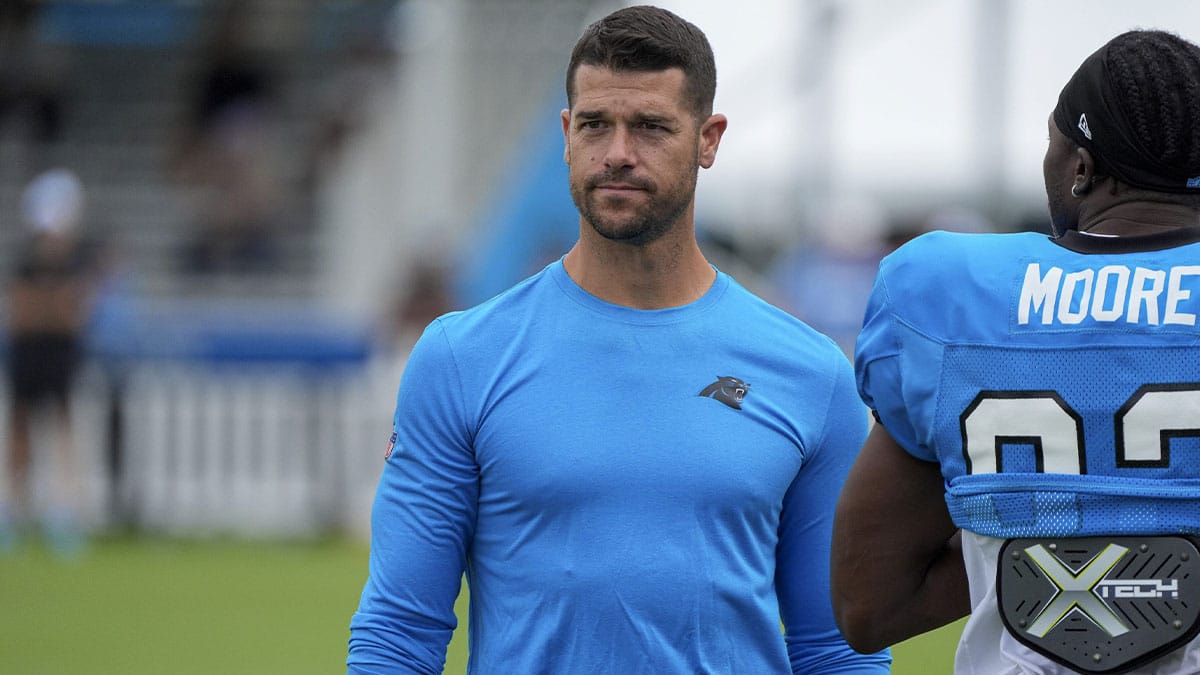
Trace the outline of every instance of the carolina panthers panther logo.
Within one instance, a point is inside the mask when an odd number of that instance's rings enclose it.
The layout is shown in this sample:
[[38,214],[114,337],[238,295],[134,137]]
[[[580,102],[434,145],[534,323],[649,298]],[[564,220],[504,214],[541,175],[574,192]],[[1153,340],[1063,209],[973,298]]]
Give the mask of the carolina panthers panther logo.
[[741,405],[750,388],[749,384],[737,378],[728,376],[718,376],[717,381],[707,386],[700,392],[698,396],[713,398],[737,410],[741,410]]

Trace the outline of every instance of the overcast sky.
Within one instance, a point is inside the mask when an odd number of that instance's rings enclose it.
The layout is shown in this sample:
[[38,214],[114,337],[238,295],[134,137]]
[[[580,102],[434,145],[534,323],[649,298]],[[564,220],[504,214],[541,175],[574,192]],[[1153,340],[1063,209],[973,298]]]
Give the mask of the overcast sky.
[[[699,196],[701,212],[761,213],[767,221],[808,185],[826,185],[843,199],[954,200],[1001,181],[1000,191],[1017,200],[1042,201],[1041,163],[1046,141],[1046,119],[1063,84],[1084,58],[1110,38],[1130,28],[1162,28],[1200,42],[1200,3],[1189,0],[1087,0],[1008,0],[1007,43],[994,17],[980,20],[980,12],[996,13],[1001,0],[828,0],[835,17],[830,30],[815,29],[811,18],[823,2],[784,0],[664,0],[660,3],[705,29],[716,52],[719,76],[716,108],[731,118],[715,167],[704,175]],[[980,72],[1000,73],[999,81],[980,81]]]

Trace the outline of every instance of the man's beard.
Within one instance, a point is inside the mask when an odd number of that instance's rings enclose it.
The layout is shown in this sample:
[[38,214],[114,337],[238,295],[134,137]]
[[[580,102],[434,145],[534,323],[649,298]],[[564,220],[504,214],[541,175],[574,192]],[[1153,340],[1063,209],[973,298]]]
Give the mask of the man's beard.
[[1062,237],[1069,230],[1078,229],[1077,216],[1071,212],[1067,205],[1066,197],[1061,190],[1054,188],[1047,188],[1047,195],[1051,232],[1054,238]]
[[[571,196],[583,219],[601,236],[611,241],[637,246],[645,245],[657,240],[671,230],[673,226],[690,204],[694,193],[698,169],[698,164],[686,174],[687,179],[663,193],[652,180],[633,177],[628,170],[607,171],[587,177],[581,182],[571,182]],[[597,186],[606,183],[619,183],[632,186],[644,191],[649,198],[649,204],[620,220],[602,215],[603,208],[598,205],[594,190]]]

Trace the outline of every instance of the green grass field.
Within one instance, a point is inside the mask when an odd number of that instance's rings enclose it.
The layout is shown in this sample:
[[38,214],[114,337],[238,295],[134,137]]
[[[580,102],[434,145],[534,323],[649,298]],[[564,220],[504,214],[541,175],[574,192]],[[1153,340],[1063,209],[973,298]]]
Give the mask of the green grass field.
[[[27,545],[0,559],[0,673],[126,675],[156,674],[320,674],[344,672],[347,626],[365,578],[367,547],[362,542],[338,541],[267,544],[225,540],[185,541],[147,539],[111,539],[96,541],[78,561],[58,560],[39,546]],[[894,673],[901,675],[937,675],[951,672],[953,648],[960,626],[955,625],[896,647]],[[466,633],[460,628],[451,645],[445,673],[464,673]],[[458,606],[464,617],[465,593]]]

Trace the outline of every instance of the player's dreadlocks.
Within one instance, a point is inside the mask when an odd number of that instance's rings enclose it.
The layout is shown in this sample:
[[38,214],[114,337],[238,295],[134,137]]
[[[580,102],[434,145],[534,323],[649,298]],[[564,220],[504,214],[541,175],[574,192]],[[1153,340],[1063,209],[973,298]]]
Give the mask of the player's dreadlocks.
[[1165,166],[1184,173],[1200,173],[1200,47],[1165,31],[1131,31],[1120,36],[1112,42],[1107,61],[1112,85],[1116,89],[1131,132],[1139,143]]
[[1116,36],[1084,61],[1061,92],[1053,120],[1065,136],[1094,154],[1098,172],[1111,175],[1128,186],[1156,192],[1186,195],[1184,201],[1200,207],[1200,47],[1162,30],[1133,30]]

